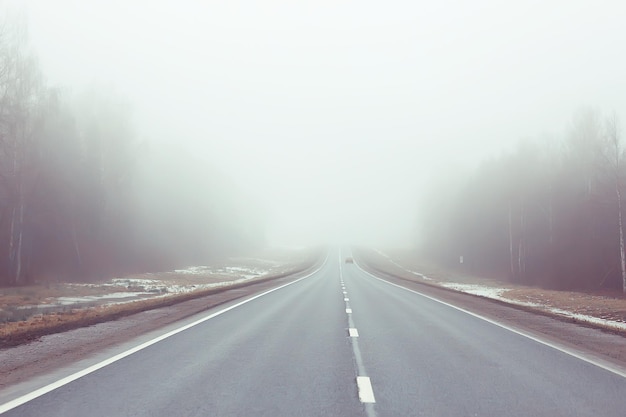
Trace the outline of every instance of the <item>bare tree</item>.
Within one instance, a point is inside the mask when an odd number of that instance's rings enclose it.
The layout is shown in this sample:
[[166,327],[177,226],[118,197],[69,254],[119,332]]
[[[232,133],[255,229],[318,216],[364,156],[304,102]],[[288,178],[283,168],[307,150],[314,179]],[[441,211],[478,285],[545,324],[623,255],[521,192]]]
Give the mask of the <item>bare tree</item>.
[[621,164],[624,154],[618,127],[617,117],[614,113],[607,121],[606,126],[606,135],[608,148],[609,152],[608,155],[609,166],[611,171],[617,203],[620,260],[622,284],[622,291],[626,294],[626,257],[624,239],[622,212],[621,196],[622,180],[621,182],[622,170]]
[[36,177],[36,164],[37,152],[35,142],[35,134],[40,127],[41,117],[40,101],[42,90],[41,76],[35,57],[29,48],[25,24],[21,21],[11,25],[5,21],[2,25],[0,52],[0,153],[0,180],[3,186],[4,200],[4,215],[9,217],[8,238],[8,257],[14,284],[20,284],[24,276],[24,259],[25,221],[28,194]]

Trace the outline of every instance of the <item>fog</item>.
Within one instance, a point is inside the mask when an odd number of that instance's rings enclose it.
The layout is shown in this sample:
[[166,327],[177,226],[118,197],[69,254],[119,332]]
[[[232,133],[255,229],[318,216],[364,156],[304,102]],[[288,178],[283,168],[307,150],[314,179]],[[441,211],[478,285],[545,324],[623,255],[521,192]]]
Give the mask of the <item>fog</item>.
[[[125,97],[132,107],[134,128],[145,149],[174,149],[191,156],[240,195],[248,209],[258,210],[269,245],[306,245],[325,242],[362,243],[373,245],[407,246],[418,240],[419,218],[428,186],[451,173],[469,172],[486,159],[517,147],[521,139],[562,137],[580,107],[590,107],[626,117],[626,56],[624,52],[626,5],[621,1],[386,1],[247,2],[241,1],[111,1],[25,0],[30,38],[47,83],[75,93],[94,86]],[[181,172],[188,168],[185,157],[172,172]],[[194,182],[198,194],[205,192],[201,181]]]

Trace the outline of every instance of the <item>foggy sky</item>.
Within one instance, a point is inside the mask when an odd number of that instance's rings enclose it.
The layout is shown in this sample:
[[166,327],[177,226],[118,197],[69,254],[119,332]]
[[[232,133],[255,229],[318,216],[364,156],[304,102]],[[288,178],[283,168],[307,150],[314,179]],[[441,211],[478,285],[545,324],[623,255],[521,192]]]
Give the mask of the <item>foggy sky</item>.
[[304,244],[326,240],[400,245],[410,243],[419,211],[419,190],[437,177],[472,166],[484,158],[515,146],[523,138],[563,135],[577,109],[590,106],[626,118],[626,23],[626,3],[619,1],[322,1],[308,2],[271,1],[112,1],[26,0],[31,37],[48,82],[75,91],[95,83],[123,94],[132,102],[140,138],[153,143],[174,142],[216,167],[263,206],[269,217],[268,234],[273,244]]

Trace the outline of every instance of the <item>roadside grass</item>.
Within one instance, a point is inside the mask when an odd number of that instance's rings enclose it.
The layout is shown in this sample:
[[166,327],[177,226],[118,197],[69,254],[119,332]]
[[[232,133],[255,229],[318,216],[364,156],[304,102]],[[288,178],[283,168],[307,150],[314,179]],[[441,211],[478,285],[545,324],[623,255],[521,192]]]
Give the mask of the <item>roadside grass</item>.
[[[584,292],[551,290],[535,287],[512,284],[506,281],[492,278],[479,277],[448,270],[403,251],[390,251],[386,253],[365,249],[358,249],[363,256],[357,259],[366,260],[367,267],[407,280],[454,291],[473,292],[455,288],[454,283],[460,288],[464,287],[491,290],[499,295],[495,298],[500,301],[509,303],[546,314],[554,315],[568,318],[575,321],[580,320],[586,324],[591,324],[583,317],[575,318],[579,315],[626,324],[626,295],[619,291],[596,291]],[[612,326],[594,322],[593,325],[622,334],[626,333]],[[577,316],[572,319],[571,315]]]
[[110,286],[106,287],[98,284],[86,285],[78,285],[67,283],[56,283],[49,285],[34,285],[22,287],[6,288],[0,288],[0,322],[7,322],[22,321],[35,314],[44,314],[47,312],[65,311],[71,309],[71,306],[61,306],[53,309],[52,302],[60,297],[89,297],[102,296],[112,292],[123,292],[128,290],[121,286]]
[[[248,279],[243,279],[235,274],[188,273],[172,271],[159,274],[137,274],[117,280],[91,284],[59,284],[0,289],[0,347],[11,346],[46,335],[117,319],[147,310],[164,307],[187,301],[300,273],[313,267],[321,257],[319,249],[296,254],[276,256],[280,260],[270,261],[275,264],[270,271]],[[72,303],[65,305],[55,305],[54,300],[60,297],[74,297],[105,296],[112,293],[129,293],[142,292],[142,297],[121,302],[105,302],[101,301]],[[224,268],[242,269],[243,258],[228,263]],[[250,269],[265,262],[263,260],[247,261],[245,267]],[[154,290],[154,285],[158,285],[159,290]]]
[[112,320],[125,316],[160,307],[164,307],[196,298],[202,297],[226,290],[236,286],[231,286],[168,296],[166,297],[135,301],[127,303],[75,308],[69,307],[64,311],[45,314],[37,314],[24,320],[0,323],[0,345],[11,345],[13,341],[21,341],[25,338],[32,339],[42,335],[90,325],[105,321]]

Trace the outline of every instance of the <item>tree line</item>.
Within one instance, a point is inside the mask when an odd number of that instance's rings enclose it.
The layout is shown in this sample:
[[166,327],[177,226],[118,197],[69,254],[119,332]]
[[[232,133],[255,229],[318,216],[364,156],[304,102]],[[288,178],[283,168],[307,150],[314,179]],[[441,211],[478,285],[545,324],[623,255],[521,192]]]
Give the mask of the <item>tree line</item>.
[[130,104],[122,96],[94,88],[81,94],[70,94],[63,90],[46,85],[34,51],[30,46],[25,23],[6,17],[0,24],[0,285],[22,285],[40,281],[96,279],[118,273],[155,270],[206,261],[208,257],[258,245],[263,237],[261,224],[232,186],[227,184],[203,162],[179,150],[169,153],[159,149],[150,149],[138,141]]
[[613,115],[603,118],[596,110],[586,109],[576,114],[569,130],[562,140],[539,144],[525,141],[516,150],[483,162],[473,174],[463,178],[449,178],[434,187],[426,197],[422,215],[421,243],[425,253],[441,263],[471,272],[510,278],[513,282],[559,289],[619,289],[626,292],[626,268],[623,231],[624,157],[617,117]]

